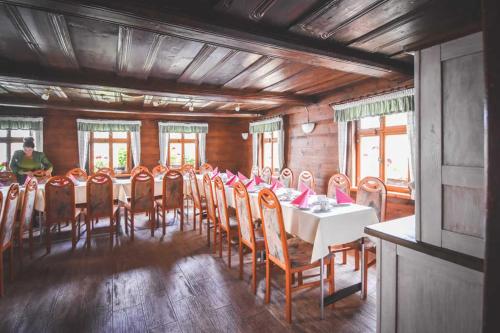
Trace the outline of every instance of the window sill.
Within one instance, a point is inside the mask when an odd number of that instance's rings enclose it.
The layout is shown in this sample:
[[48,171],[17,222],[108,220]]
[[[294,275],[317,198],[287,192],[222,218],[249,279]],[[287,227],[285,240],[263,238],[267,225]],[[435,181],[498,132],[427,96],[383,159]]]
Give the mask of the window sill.
[[[409,193],[399,192],[392,191],[388,191],[386,195],[390,198],[397,198],[402,199],[409,200],[413,202],[414,201],[411,197]],[[353,187],[352,186],[351,191],[356,192],[357,192],[357,187]]]

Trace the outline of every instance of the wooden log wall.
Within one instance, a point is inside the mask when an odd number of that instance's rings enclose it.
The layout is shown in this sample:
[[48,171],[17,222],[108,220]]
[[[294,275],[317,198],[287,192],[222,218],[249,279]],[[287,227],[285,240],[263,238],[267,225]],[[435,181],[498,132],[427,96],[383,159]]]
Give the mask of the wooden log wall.
[[121,115],[97,113],[54,110],[11,110],[0,109],[0,115],[19,116],[42,116],[44,120],[44,150],[48,157],[54,165],[54,174],[64,174],[67,170],[79,166],[76,118],[101,119],[116,119],[141,120],[141,156],[142,164],[150,168],[158,164],[159,154],[158,121],[164,121],[209,122],[209,131],[207,135],[207,162],[222,169],[228,168],[235,171],[240,170],[246,174],[250,174],[251,164],[251,140],[244,141],[241,136],[241,132],[248,132],[248,120],[229,118],[207,118],[197,119],[193,118],[167,117],[161,118],[144,115]]

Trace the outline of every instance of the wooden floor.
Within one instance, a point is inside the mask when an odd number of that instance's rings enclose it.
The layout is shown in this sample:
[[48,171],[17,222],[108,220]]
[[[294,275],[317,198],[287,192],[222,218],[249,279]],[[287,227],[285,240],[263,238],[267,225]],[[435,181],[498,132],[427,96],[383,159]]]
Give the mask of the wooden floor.
[[[51,255],[46,255],[40,242],[33,261],[26,257],[23,270],[17,266],[15,282],[10,282],[6,273],[6,296],[0,300],[0,332],[243,332],[368,332],[375,331],[376,322],[375,291],[375,269],[370,269],[369,295],[366,301],[362,301],[357,294],[349,297],[326,309],[326,320],[319,319],[319,288],[304,291],[294,294],[293,309],[293,325],[284,322],[284,277],[278,269],[274,273],[271,304],[264,304],[264,266],[258,270],[259,287],[256,297],[251,293],[249,265],[245,265],[244,281],[238,279],[237,264],[230,270],[224,261],[211,253],[206,244],[206,238],[191,230],[180,232],[177,224],[167,229],[167,238],[161,239],[159,230],[152,239],[148,230],[137,231],[135,243],[131,243],[124,234],[111,251],[108,237],[102,235],[94,238],[90,252],[84,249],[83,238],[78,244],[77,250],[71,252],[70,241],[62,241],[54,243]],[[359,280],[359,273],[353,271],[351,262],[345,266],[338,264],[336,268],[337,289]],[[239,262],[236,255],[232,263]]]

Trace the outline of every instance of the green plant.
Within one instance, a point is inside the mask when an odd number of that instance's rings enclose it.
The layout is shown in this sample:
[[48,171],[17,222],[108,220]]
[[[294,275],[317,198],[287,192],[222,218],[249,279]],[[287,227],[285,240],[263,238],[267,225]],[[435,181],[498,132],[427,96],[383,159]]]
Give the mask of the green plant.
[[127,159],[127,149],[125,148],[120,148],[118,151],[118,165],[114,167],[121,167],[125,168],[126,167]]

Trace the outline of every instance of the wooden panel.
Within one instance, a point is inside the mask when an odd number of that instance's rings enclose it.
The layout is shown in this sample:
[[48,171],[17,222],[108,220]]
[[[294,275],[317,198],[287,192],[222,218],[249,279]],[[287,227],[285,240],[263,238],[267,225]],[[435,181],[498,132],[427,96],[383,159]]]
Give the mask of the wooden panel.
[[2,28],[2,32],[0,40],[0,54],[7,59],[23,62],[38,62],[38,55],[30,50],[30,46],[23,39],[19,30],[10,18],[11,16],[6,5],[0,5],[0,23]]
[[397,288],[394,287],[397,285],[397,269],[396,244],[381,240],[377,242],[377,294],[377,332],[382,332],[387,333],[392,332],[396,332],[397,313],[396,310]]
[[263,89],[276,83],[286,79],[289,77],[309,68],[309,66],[303,64],[290,62],[286,62],[281,65],[275,68],[259,78],[258,80],[253,82],[246,87],[250,88],[259,89]]
[[280,59],[276,59],[268,57],[263,57],[250,66],[250,67],[225,84],[224,87],[231,88],[244,88],[248,87],[251,83],[266,75],[270,72],[279,68],[285,62]]
[[471,188],[445,185],[443,188],[443,229],[450,231],[477,237],[484,238],[484,214],[485,210],[484,193],[483,187],[479,188]]
[[237,75],[241,73],[263,56],[255,54],[239,51],[233,51],[224,58],[216,65],[204,76],[203,81],[204,83],[216,85],[222,85],[232,79]]
[[447,166],[442,166],[442,181],[444,185],[450,185],[467,187],[472,188],[476,188],[483,189],[485,184],[484,173],[484,168],[465,167]]

